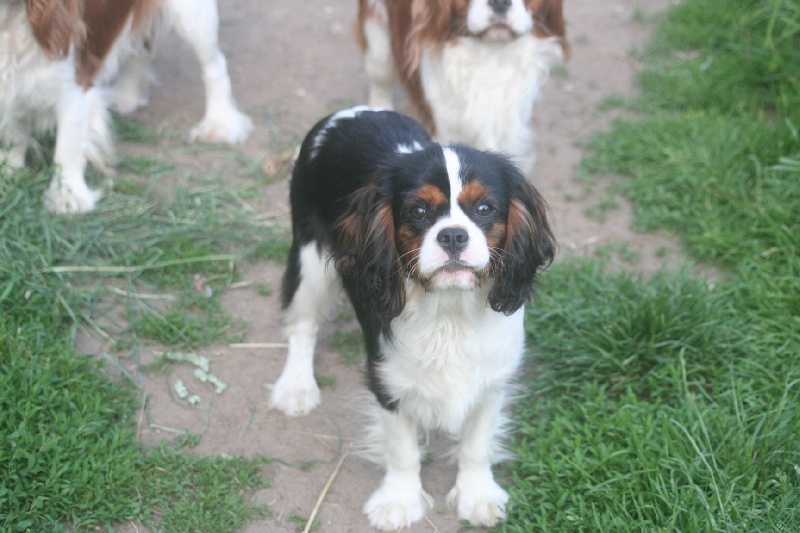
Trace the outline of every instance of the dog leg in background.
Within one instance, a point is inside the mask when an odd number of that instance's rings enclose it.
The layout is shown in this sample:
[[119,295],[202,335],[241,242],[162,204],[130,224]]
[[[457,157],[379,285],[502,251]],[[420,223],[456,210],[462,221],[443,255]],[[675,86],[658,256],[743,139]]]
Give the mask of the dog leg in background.
[[392,90],[395,80],[395,69],[390,40],[388,16],[383,1],[367,0],[361,0],[359,8],[359,19],[362,23],[360,30],[363,43],[365,70],[369,79],[368,102],[369,106],[389,110],[393,110],[392,95]]
[[433,506],[433,500],[423,489],[420,477],[421,455],[418,440],[418,428],[413,420],[399,412],[390,412],[380,407],[380,413],[376,422],[379,426],[373,429],[372,434],[380,439],[374,445],[380,449],[381,460],[386,469],[386,474],[380,486],[370,497],[363,507],[364,512],[373,526],[383,530],[394,530],[404,528],[421,519],[427,510]]
[[[12,132],[6,133],[5,138],[0,140],[3,144],[0,144],[0,165],[3,165],[1,170],[10,174],[13,170],[25,167],[25,158],[30,136],[16,129]],[[8,149],[2,149],[3,145],[8,146]]]
[[130,56],[126,58],[116,79],[113,84],[112,100],[115,109],[122,114],[128,114],[147,104],[149,100],[149,87],[152,81],[151,69],[152,51],[142,46],[140,50],[135,50]]
[[494,526],[500,520],[505,519],[505,506],[509,495],[494,479],[491,467],[495,455],[496,439],[505,419],[501,412],[504,402],[504,394],[500,391],[487,392],[483,401],[477,402],[475,410],[470,414],[463,427],[457,450],[458,472],[455,485],[447,497],[448,504],[456,508],[460,518],[468,521],[475,526]]
[[291,253],[297,256],[289,259],[289,265],[296,265],[299,270],[299,283],[290,298],[290,302],[285,310],[286,318],[286,333],[289,345],[287,358],[283,371],[272,389],[270,401],[272,406],[290,416],[298,416],[307,414],[320,404],[320,391],[313,374],[313,361],[318,329],[338,291],[338,277],[333,268],[319,251],[315,240],[293,249]]
[[202,68],[206,100],[205,114],[201,122],[191,130],[190,135],[192,139],[214,142],[224,142],[232,144],[245,142],[253,127],[252,120],[238,109],[234,101],[231,90],[231,81],[228,73],[226,60],[218,44],[219,17],[216,0],[196,0],[192,2],[181,0],[169,0],[168,7],[172,12],[176,33],[192,47]]
[[101,191],[91,191],[84,178],[88,158],[102,170],[107,170],[104,159],[110,151],[111,141],[107,120],[107,110],[103,96],[96,87],[85,90],[75,83],[63,83],[57,106],[57,127],[54,158],[55,174],[45,195],[45,205],[48,210],[59,213],[82,212],[91,210],[102,195]]

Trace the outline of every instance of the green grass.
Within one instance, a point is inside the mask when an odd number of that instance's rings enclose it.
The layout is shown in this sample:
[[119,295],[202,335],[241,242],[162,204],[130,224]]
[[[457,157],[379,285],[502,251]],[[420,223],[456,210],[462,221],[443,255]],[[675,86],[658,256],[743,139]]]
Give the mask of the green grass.
[[715,283],[695,279],[686,269],[660,273],[648,279],[629,272],[610,272],[602,261],[569,261],[555,265],[543,280],[539,300],[528,309],[527,328],[534,354],[526,384],[530,393],[516,407],[517,430],[511,447],[519,459],[503,468],[513,497],[504,531],[645,531],[796,531],[800,522],[800,244],[800,90],[797,77],[800,70],[800,4],[795,0],[751,1],[687,0],[672,8],[654,36],[640,80],[643,95],[626,107],[642,112],[638,120],[617,120],[610,131],[593,136],[583,167],[590,173],[617,174],[617,186],[633,204],[638,228],[675,232],[695,258],[718,269]]
[[[141,522],[154,531],[236,531],[254,516],[265,516],[268,510],[251,506],[250,493],[266,485],[262,460],[194,457],[181,450],[183,440],[148,449],[137,443],[131,416],[143,399],[132,382],[110,380],[100,359],[77,355],[72,347],[77,328],[86,328],[109,340],[117,350],[134,354],[143,343],[189,349],[241,338],[241,326],[223,310],[218,297],[236,277],[239,260],[282,259],[288,246],[286,233],[242,207],[258,192],[253,188],[226,188],[220,183],[193,189],[177,186],[169,198],[156,195],[158,179],[176,171],[175,163],[148,158],[121,159],[114,188],[93,212],[76,216],[57,216],[43,211],[41,199],[49,179],[49,170],[33,161],[33,169],[17,172],[0,182],[0,394],[0,531],[60,531],[103,528],[130,521]],[[120,121],[123,136],[148,145],[158,145],[157,135],[132,122]]]
[[57,320],[49,323],[15,322],[6,316],[0,322],[0,447],[4,451],[0,458],[0,528],[4,531],[63,531],[96,527],[136,520],[164,531],[232,531],[242,527],[249,518],[265,515],[266,509],[250,507],[248,494],[266,485],[261,471],[262,461],[247,461],[236,458],[195,458],[165,446],[146,450],[137,443],[130,415],[137,403],[135,391],[106,377],[101,364],[93,358],[77,355],[62,336],[53,333],[60,330]]
[[[800,232],[800,3],[796,0],[687,0],[671,8],[643,58],[642,96],[630,102],[611,96],[602,106],[640,112],[638,120],[617,121],[609,131],[592,137],[583,172],[619,176],[615,186],[634,203],[637,227],[677,233],[695,258],[715,268],[714,283],[695,278],[688,267],[644,278],[632,272],[611,272],[603,260],[562,261],[543,277],[539,300],[530,306],[525,322],[532,354],[523,397],[515,407],[516,431],[510,446],[518,459],[501,467],[512,497],[503,531],[634,532],[797,531],[800,520]],[[191,187],[177,185],[159,197],[159,180],[174,178],[183,168],[158,156],[122,159],[114,190],[92,214],[70,217],[48,215],[40,206],[48,171],[38,167],[0,181],[0,519],[3,531],[60,531],[109,528],[131,520],[162,531],[233,531],[268,510],[250,507],[249,495],[264,484],[261,460],[191,457],[182,448],[198,439],[194,435],[153,449],[137,445],[130,415],[139,400],[134,383],[108,380],[101,361],[75,354],[72,343],[76,328],[88,328],[112,341],[118,350],[135,351],[144,342],[187,350],[239,335],[236,321],[223,312],[217,297],[237,276],[237,261],[283,258],[288,239],[246,208],[256,188],[223,188],[220,176],[188,176]],[[130,121],[119,121],[117,134],[128,142],[159,148],[166,135]],[[259,166],[241,154],[224,153],[225,165],[252,179]],[[356,336],[344,334],[337,338],[343,351],[359,344]],[[636,259],[625,247],[604,252]],[[596,207],[598,217],[613,206],[609,199]]]
[[530,531],[525,524],[535,524],[536,531],[749,531],[795,523],[800,517],[800,448],[795,437],[800,426],[800,332],[781,339],[772,330],[735,306],[737,282],[709,287],[684,272],[660,274],[646,281],[630,273],[609,274],[600,262],[577,262],[559,265],[544,278],[540,302],[529,309],[527,327],[536,355],[530,380],[531,395],[519,404],[516,419],[520,425],[513,447],[519,459],[507,468],[515,503],[505,531]]

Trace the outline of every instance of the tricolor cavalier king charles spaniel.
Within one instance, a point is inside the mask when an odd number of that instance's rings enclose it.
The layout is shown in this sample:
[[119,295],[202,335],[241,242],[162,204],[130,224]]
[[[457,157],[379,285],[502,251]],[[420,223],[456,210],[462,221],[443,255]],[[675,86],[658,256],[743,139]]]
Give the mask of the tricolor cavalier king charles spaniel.
[[45,207],[56,212],[80,212],[92,209],[101,194],[89,188],[84,178],[87,162],[105,171],[111,158],[112,144],[108,109],[112,101],[121,112],[131,111],[145,100],[143,92],[149,81],[149,61],[158,32],[171,25],[191,45],[202,67],[206,91],[206,109],[204,118],[192,132],[192,137],[210,141],[241,142],[247,137],[252,127],[251,120],[237,109],[232,96],[226,61],[217,42],[218,16],[216,0],[0,0],[0,173],[4,164],[12,169],[24,167],[26,153],[33,136],[56,129],[54,161],[55,173],[45,197]]
[[290,185],[293,241],[281,290],[289,344],[287,362],[271,393],[271,405],[291,416],[307,414],[320,403],[320,392],[312,372],[317,330],[340,285],[344,286],[363,331],[367,353],[367,382],[377,401],[369,448],[387,470],[384,480],[363,507],[372,525],[382,529],[399,529],[419,520],[433,503],[420,482],[419,430],[442,430],[458,438],[455,454],[460,469],[448,499],[462,518],[476,525],[492,525],[504,517],[508,494],[493,479],[491,465],[501,457],[505,419],[502,412],[524,355],[524,305],[531,295],[537,275],[553,258],[555,242],[547,221],[545,202],[524,176],[506,157],[457,144],[447,146],[432,142],[420,124],[394,112],[358,107],[336,113],[317,123],[303,141]]
[[562,13],[562,0],[360,0],[356,33],[365,55],[365,67],[369,80],[369,105],[392,109],[392,83],[399,78],[422,121],[440,142],[463,142],[480,149],[498,150],[512,156],[525,172],[532,168],[534,133],[531,123],[532,109],[552,66],[560,62],[568,51]]

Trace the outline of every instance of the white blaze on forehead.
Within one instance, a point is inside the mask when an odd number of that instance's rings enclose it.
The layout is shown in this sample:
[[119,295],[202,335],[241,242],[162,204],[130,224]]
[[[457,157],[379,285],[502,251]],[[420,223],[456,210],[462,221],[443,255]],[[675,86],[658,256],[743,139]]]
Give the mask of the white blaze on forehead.
[[[462,165],[457,153],[452,148],[444,147],[442,149],[450,190],[450,212],[438,220],[429,228],[421,246],[418,263],[422,276],[430,276],[449,263],[452,259],[447,251],[440,246],[437,239],[439,232],[446,228],[462,228],[467,232],[468,244],[460,253],[458,259],[467,269],[480,270],[487,265],[490,257],[484,233],[470,218],[459,205],[458,198],[463,188],[461,177]],[[455,288],[470,289],[474,288],[475,279],[473,275],[462,272],[449,273],[443,272],[434,282],[434,288]]]
[[443,151],[450,189],[450,199],[451,209],[457,206],[457,199],[462,187],[462,183],[460,176],[461,164],[457,154],[451,148],[443,147]]

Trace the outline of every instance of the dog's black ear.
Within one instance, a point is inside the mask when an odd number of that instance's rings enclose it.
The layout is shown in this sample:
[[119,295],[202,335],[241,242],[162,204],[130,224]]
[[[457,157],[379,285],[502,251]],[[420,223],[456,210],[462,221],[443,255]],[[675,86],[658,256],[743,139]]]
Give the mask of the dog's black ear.
[[496,259],[497,263],[494,267],[495,281],[489,295],[489,302],[493,310],[507,314],[512,314],[522,306],[532,296],[537,275],[540,269],[544,268],[551,263],[555,255],[556,243],[547,219],[547,207],[544,200],[532,185],[521,176],[511,182],[512,192],[506,226],[505,242]]
[[348,214],[337,223],[337,242],[334,253],[336,268],[345,279],[345,283],[355,288],[351,296],[357,298],[364,307],[375,313],[384,326],[400,314],[405,303],[404,274],[395,243],[394,219],[389,194],[382,191],[379,185],[373,184],[360,189],[352,196]]

